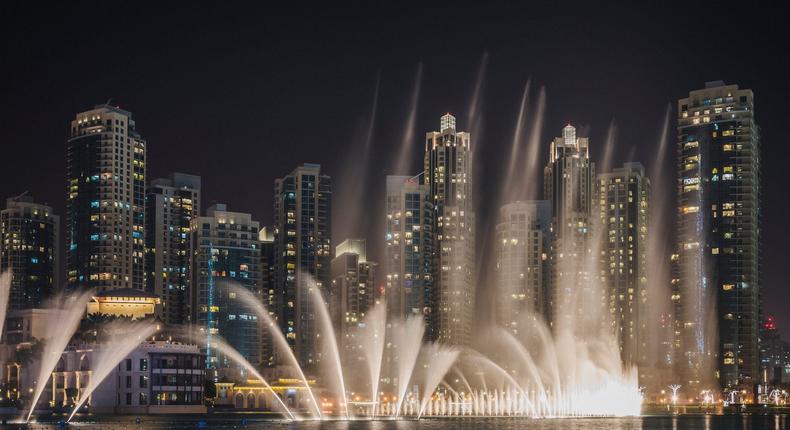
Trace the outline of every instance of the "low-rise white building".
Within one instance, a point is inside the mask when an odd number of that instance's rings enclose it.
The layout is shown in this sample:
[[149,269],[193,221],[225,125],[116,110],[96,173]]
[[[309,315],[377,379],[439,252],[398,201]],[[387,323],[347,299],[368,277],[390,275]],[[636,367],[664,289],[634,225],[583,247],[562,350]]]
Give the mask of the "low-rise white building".
[[[95,390],[86,404],[93,413],[131,413],[136,414],[177,413],[205,413],[204,398],[205,358],[198,346],[164,341],[148,341],[142,343],[123,360],[115,366],[115,368]],[[73,404],[80,399],[90,382],[93,367],[100,364],[91,362],[97,352],[95,345],[87,345],[83,348],[76,348],[65,351],[52,376],[50,406],[57,408]]]

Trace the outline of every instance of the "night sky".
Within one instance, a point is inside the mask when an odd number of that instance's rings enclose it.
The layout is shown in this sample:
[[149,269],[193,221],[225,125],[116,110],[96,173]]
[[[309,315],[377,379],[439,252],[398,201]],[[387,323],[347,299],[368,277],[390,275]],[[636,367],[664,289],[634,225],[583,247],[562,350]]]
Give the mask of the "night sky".
[[[789,208],[786,174],[790,150],[782,122],[790,118],[786,60],[788,40],[786,3],[764,2],[761,10],[746,2],[730,5],[718,2],[655,3],[651,6],[584,6],[559,1],[519,8],[507,2],[464,8],[450,1],[432,5],[386,3],[318,10],[305,3],[300,9],[254,8],[228,3],[206,8],[184,3],[145,9],[133,3],[63,3],[35,10],[17,3],[2,5],[0,80],[0,144],[2,148],[0,199],[25,192],[65,213],[65,143],[68,125],[75,113],[108,101],[132,112],[139,131],[148,143],[148,179],[178,171],[202,176],[204,208],[212,201],[226,202],[231,210],[251,212],[264,225],[272,222],[273,180],[304,162],[321,163],[336,182],[333,242],[349,236],[366,236],[380,246],[384,175],[391,172],[404,138],[418,67],[423,67],[412,145],[411,172],[421,169],[425,132],[439,128],[439,117],[447,111],[457,114],[459,129],[475,131],[477,209],[483,224],[490,216],[525,83],[531,78],[530,109],[541,86],[545,86],[547,103],[539,167],[545,165],[549,140],[569,121],[590,135],[593,157],[600,159],[610,122],[616,124],[615,164],[633,160],[652,165],[666,111],[691,90],[703,87],[706,81],[721,80],[754,90],[756,119],[761,128],[763,156],[764,310],[776,315],[785,338],[790,338],[790,294],[786,275],[790,223],[785,221]],[[664,189],[674,190],[674,120],[670,130]],[[482,76],[479,124],[468,125],[468,114],[478,76]],[[379,88],[369,159],[362,155],[378,80]]]

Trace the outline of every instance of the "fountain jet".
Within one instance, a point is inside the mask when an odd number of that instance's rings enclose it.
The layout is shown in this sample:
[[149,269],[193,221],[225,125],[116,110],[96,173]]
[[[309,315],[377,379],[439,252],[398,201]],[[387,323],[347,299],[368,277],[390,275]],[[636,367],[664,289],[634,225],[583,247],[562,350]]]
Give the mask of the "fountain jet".
[[363,351],[368,365],[371,388],[371,399],[372,405],[371,416],[376,415],[375,410],[378,403],[378,390],[385,343],[386,321],[386,304],[381,302],[368,312],[364,319],[365,327],[361,334],[362,343],[365,347]]
[[232,361],[243,367],[253,376],[259,380],[266,388],[272,392],[272,396],[283,411],[292,420],[298,420],[295,416],[285,404],[262,375],[258,372],[254,366],[235,349],[218,336],[213,336],[212,341],[219,352],[227,356]]
[[408,117],[404,129],[404,133],[394,169],[391,173],[397,175],[408,174],[411,170],[409,167],[413,152],[413,145],[416,135],[416,130],[417,116],[423,71],[423,65],[419,62],[417,70],[414,87],[410,100]]
[[0,275],[0,333],[2,333],[3,327],[5,322],[9,299],[10,295],[11,285],[11,276],[12,276],[10,271],[6,271]]
[[[44,389],[50,380],[50,376],[57,365],[65,349],[79,326],[87,305],[93,294],[90,290],[74,297],[66,298],[61,294],[56,296],[50,301],[49,310],[45,323],[47,335],[44,339],[44,346],[39,365],[39,373],[36,381],[36,385],[26,422],[29,421]],[[65,308],[61,307],[64,303],[69,305]]]
[[67,422],[71,420],[76,413],[89,398],[92,393],[117,365],[144,340],[156,333],[157,327],[153,322],[118,322],[107,324],[107,329],[112,335],[110,341],[100,346],[91,358],[91,376],[89,384],[80,396],[80,399],[68,417]]
[[250,290],[232,282],[226,284],[230,291],[236,294],[237,298],[242,301],[255,312],[261,322],[262,320],[266,328],[277,344],[277,350],[279,354],[284,354],[287,358],[291,366],[297,371],[302,382],[306,390],[309,394],[312,408],[316,417],[322,418],[322,414],[320,406],[316,400],[315,394],[295,356],[278,324],[273,319],[261,301]]
[[404,321],[397,321],[392,329],[392,341],[397,349],[398,387],[398,402],[395,415],[399,416],[417,359],[425,330],[425,325],[422,316],[410,316]]

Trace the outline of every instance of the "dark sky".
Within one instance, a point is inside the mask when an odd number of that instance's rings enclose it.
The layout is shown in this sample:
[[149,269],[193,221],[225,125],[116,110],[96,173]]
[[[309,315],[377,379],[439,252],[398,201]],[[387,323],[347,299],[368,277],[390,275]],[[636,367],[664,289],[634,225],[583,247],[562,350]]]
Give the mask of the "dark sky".
[[[64,147],[68,123],[75,113],[108,100],[132,112],[138,128],[148,143],[148,177],[155,178],[176,170],[203,176],[204,202],[223,201],[233,210],[252,212],[263,223],[271,223],[273,180],[303,162],[321,163],[336,180],[335,213],[352,210],[354,222],[335,222],[335,242],[347,235],[382,236],[376,223],[385,173],[390,172],[403,139],[418,63],[423,69],[411,163],[414,173],[420,168],[424,132],[438,128],[439,115],[448,111],[457,113],[461,130],[471,127],[465,122],[482,57],[487,54],[481,103],[481,125],[472,141],[478,152],[476,177],[480,218],[488,217],[526,80],[533,80],[532,105],[538,86],[545,86],[547,107],[542,141],[548,142],[568,120],[588,130],[594,157],[600,157],[610,121],[617,123],[615,163],[636,159],[649,165],[654,158],[667,106],[708,81],[719,79],[754,90],[763,148],[765,312],[776,314],[782,330],[790,337],[790,298],[786,273],[790,225],[783,218],[790,208],[786,189],[787,131],[780,123],[790,117],[787,82],[787,5],[763,1],[760,10],[747,3],[691,2],[655,2],[650,6],[615,5],[587,6],[561,2],[487,2],[488,6],[464,7],[452,2],[433,4],[389,2],[353,7],[280,9],[227,3],[205,8],[185,3],[146,8],[133,3],[63,3],[32,10],[18,2],[2,5],[0,80],[0,143],[3,149],[0,176],[0,198],[28,191],[38,199],[52,203],[63,214],[65,187]],[[381,81],[368,170],[360,169],[359,155],[369,120],[378,75]],[[668,147],[667,181],[673,181],[674,139]],[[347,185],[359,179],[364,187]],[[545,146],[539,164],[545,164]]]

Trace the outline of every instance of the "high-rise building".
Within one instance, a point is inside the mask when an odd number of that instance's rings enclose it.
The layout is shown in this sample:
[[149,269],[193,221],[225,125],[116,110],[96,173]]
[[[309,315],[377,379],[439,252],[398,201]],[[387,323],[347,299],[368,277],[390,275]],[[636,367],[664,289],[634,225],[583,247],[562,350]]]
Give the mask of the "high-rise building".
[[591,281],[589,261],[592,237],[592,205],[595,175],[595,166],[589,156],[589,139],[584,137],[577,137],[576,128],[569,124],[563,128],[562,137],[555,138],[550,145],[550,159],[544,170],[544,199],[551,201],[554,242],[552,256],[552,275],[550,293],[548,298],[550,319],[554,329],[566,329],[584,332],[595,328],[599,325],[594,321],[598,316],[591,310],[590,303],[600,301]]
[[470,133],[456,131],[456,118],[449,113],[441,117],[440,131],[427,132],[424,161],[425,181],[429,188],[430,198],[434,206],[434,292],[433,321],[435,325],[435,336],[440,342],[452,345],[466,345],[470,344],[475,300],[475,209],[473,203],[473,175],[471,140]]
[[59,219],[50,206],[35,203],[33,198],[26,196],[7,199],[5,209],[0,212],[0,273],[11,271],[11,281],[8,305],[9,309],[21,309],[38,308],[56,290],[60,288],[59,245]]
[[500,208],[496,231],[496,323],[517,335],[524,322],[530,318],[543,318],[546,310],[546,295],[550,278],[551,216],[550,202],[543,200],[535,201],[518,201],[505,204]]
[[764,320],[761,325],[760,332],[760,338],[761,374],[763,377],[760,382],[767,387],[775,386],[790,382],[790,362],[788,362],[786,357],[790,350],[790,344],[781,338],[775,322],[774,317],[769,315]]
[[130,112],[105,104],[77,114],[71,124],[66,153],[67,173],[67,282],[70,289],[85,287],[101,290],[128,288],[140,290],[144,289],[144,249],[146,154],[146,143],[135,129],[135,123]]
[[364,317],[376,302],[376,263],[367,260],[366,239],[347,239],[336,246],[335,258],[331,260],[331,270],[330,307],[333,323],[342,348],[351,348],[357,346],[353,339],[357,329],[364,326]]
[[199,216],[201,180],[198,176],[180,173],[172,173],[168,178],[152,180],[146,192],[146,261],[145,282],[146,290],[159,296],[162,302],[161,313],[162,321],[169,324],[187,324],[190,316],[190,264],[192,247],[190,229],[192,220]]
[[260,285],[261,279],[260,264],[259,223],[252,220],[251,214],[228,211],[226,205],[218,203],[208,208],[205,215],[193,219],[191,223],[192,247],[191,273],[192,279],[192,323],[200,333],[207,336],[206,350],[208,367],[219,368],[236,366],[220,352],[215,350],[210,336],[219,335],[251,362],[256,364],[260,362],[260,334],[257,314],[249,306],[244,304],[228,286],[232,284],[248,289],[256,296],[261,297]]
[[[681,370],[688,382],[706,384],[705,376],[717,370],[723,390],[747,390],[750,394],[759,379],[760,266],[760,144],[757,126],[754,121],[753,91],[717,81],[706,83],[704,89],[691,91],[688,97],[678,100],[678,138],[677,142],[678,198],[679,297],[682,309],[680,325],[684,332],[681,337]],[[718,334],[713,328],[714,323],[718,328]]]
[[386,275],[384,296],[386,300],[388,316],[404,320],[408,316],[424,316],[426,323],[426,338],[433,338],[432,306],[434,237],[433,232],[433,207],[428,186],[420,183],[419,176],[387,176],[386,213]]
[[330,222],[332,187],[330,176],[322,174],[320,164],[303,164],[286,176],[275,180],[274,217],[275,276],[277,288],[277,307],[280,313],[278,320],[288,342],[302,366],[308,368],[315,366],[320,361],[320,350],[316,348],[317,337],[316,314],[310,288],[318,288],[326,301],[330,284],[331,242],[331,226]]
[[623,361],[627,365],[646,365],[648,360],[647,327],[647,252],[650,182],[645,173],[644,167],[639,163],[626,163],[620,168],[616,168],[610,173],[600,173],[597,177],[597,190],[595,210],[599,219],[601,246],[600,274],[608,311],[606,321],[612,333],[618,341]]
[[[279,315],[277,304],[277,291],[275,279],[275,246],[274,237],[272,229],[264,226],[260,229],[258,237],[259,238],[261,253],[261,262],[260,266],[261,276],[261,286],[260,288],[263,302],[272,321],[276,322]],[[261,361],[263,365],[268,367],[275,366],[277,359],[274,338],[269,329],[261,329]]]

